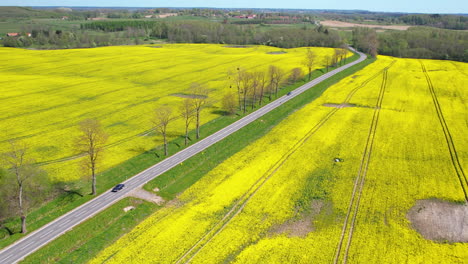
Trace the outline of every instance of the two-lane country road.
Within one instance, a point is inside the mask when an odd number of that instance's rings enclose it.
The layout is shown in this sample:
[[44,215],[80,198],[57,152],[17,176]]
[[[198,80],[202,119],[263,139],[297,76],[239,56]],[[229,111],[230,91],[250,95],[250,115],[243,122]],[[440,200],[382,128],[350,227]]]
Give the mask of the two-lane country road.
[[358,52],[360,59],[329,72],[294,90],[290,96],[286,95],[270,103],[230,125],[177,153],[136,175],[124,182],[125,186],[121,191],[115,193],[108,191],[51,222],[0,251],[0,264],[16,263],[56,238],[123,198],[131,191],[143,185],[179,164],[189,158],[218,142],[288,101],[321,82],[342,71],[365,60],[367,55]]

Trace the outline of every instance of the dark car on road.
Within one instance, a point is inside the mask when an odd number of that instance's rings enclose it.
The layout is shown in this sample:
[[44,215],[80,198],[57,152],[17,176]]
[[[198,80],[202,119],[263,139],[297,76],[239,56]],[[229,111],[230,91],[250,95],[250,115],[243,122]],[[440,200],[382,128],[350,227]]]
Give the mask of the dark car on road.
[[288,96],[291,95],[292,92],[288,92],[287,94]]
[[112,192],[116,192],[124,188],[126,186],[123,184],[119,184],[115,186],[112,190]]

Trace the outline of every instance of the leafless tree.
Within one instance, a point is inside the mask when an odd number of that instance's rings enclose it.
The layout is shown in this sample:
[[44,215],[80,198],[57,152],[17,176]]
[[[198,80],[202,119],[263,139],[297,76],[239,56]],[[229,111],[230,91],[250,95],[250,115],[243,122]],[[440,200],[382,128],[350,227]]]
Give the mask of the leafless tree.
[[306,54],[305,59],[304,57],[303,65],[307,67],[308,71],[308,78],[309,82],[311,80],[311,76],[313,68],[314,65],[316,61],[316,57],[317,57],[315,53],[309,48],[308,47]]
[[231,71],[228,72],[229,78],[230,79],[232,84],[231,83],[231,88],[233,84],[236,87],[237,91],[237,97],[239,110],[242,110],[242,101],[241,97],[242,93],[241,88],[241,82],[244,70],[239,67],[238,66],[235,70]]
[[289,79],[290,83],[294,83],[301,79],[303,76],[302,69],[298,67],[297,68],[293,68],[289,77]]
[[96,195],[96,178],[97,170],[98,166],[102,159],[103,150],[108,138],[108,134],[104,130],[101,125],[99,121],[94,119],[86,119],[80,123],[79,128],[81,132],[75,143],[75,148],[77,152],[83,153],[87,154],[82,164],[87,171],[91,173],[92,181],[92,195]]
[[[273,89],[276,97],[277,97],[279,88],[284,78],[284,71],[280,68],[276,66],[272,65],[270,65],[269,70],[269,76],[271,88]],[[271,101],[271,96],[270,99]]]
[[173,119],[172,114],[172,109],[166,106],[161,106],[163,107],[156,108],[154,117],[153,122],[155,130],[160,133],[163,137],[164,145],[164,151],[166,157],[168,154],[167,133],[167,129],[168,125],[171,121]]
[[334,67],[337,67],[338,65],[339,60],[340,56],[340,52],[339,49],[335,49],[334,51],[333,58],[332,57]]
[[208,99],[209,93],[209,89],[203,85],[198,83],[192,83],[190,87],[190,92],[193,97],[191,98],[190,99],[193,105],[195,110],[196,120],[196,138],[199,139],[200,137],[200,114],[203,109],[208,106],[209,102]]
[[[40,196],[44,193],[42,189],[45,184],[44,179],[46,179],[44,172],[34,165],[34,160],[27,157],[27,147],[24,143],[16,141],[10,141],[10,150],[2,155],[4,164],[9,168],[9,172],[5,173],[3,181],[4,187],[10,190],[2,190],[2,194],[10,193],[12,198],[11,200],[7,197],[2,197],[4,203],[12,202],[9,206],[11,214],[19,214],[21,221],[21,233],[27,233],[27,222],[26,224],[28,209],[34,201],[38,201]],[[15,186],[15,188],[10,188],[11,184]]]
[[375,31],[371,31],[366,37],[367,42],[368,44],[368,48],[367,50],[370,55],[375,58],[377,55],[377,51],[379,44],[376,31],[374,30]]
[[179,111],[180,115],[185,121],[185,136],[184,143],[186,147],[188,144],[188,135],[190,123],[194,120],[196,116],[196,112],[193,104],[190,99],[186,98],[188,99],[183,100],[181,106],[180,104]]
[[262,105],[262,102],[264,95],[267,83],[267,79],[265,73],[266,72],[256,72],[255,74],[255,78],[256,82],[258,95],[259,101],[259,105]]
[[335,61],[335,65],[343,65],[344,61],[345,63],[346,52],[347,54],[346,50],[339,48],[340,49],[335,49],[334,54]]
[[331,66],[333,59],[334,58],[330,55],[326,56],[326,62],[327,72],[329,71],[329,67]]
[[222,99],[222,106],[225,111],[229,114],[234,114],[236,110],[236,106],[237,102],[236,101],[236,97],[234,93],[230,92],[230,93],[225,94]]
[[340,46],[341,50],[341,59],[343,62],[343,64],[346,64],[347,55],[348,51],[348,46],[345,44],[344,44]]
[[249,96],[251,96],[253,89],[253,82],[254,78],[252,73],[246,71],[242,71],[240,74],[240,83],[242,98],[242,109],[244,114],[246,113],[247,107],[247,100]]

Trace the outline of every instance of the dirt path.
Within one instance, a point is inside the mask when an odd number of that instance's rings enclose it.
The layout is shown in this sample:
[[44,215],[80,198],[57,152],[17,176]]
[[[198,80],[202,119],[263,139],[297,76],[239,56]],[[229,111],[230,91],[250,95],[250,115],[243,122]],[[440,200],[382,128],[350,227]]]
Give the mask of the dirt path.
[[325,26],[332,27],[344,28],[359,27],[376,28],[383,29],[402,30],[406,30],[411,26],[399,25],[380,25],[364,24],[350,23],[346,22],[329,20],[324,20],[326,21],[320,21],[320,25],[321,24]]
[[137,188],[128,194],[128,196],[129,196],[142,199],[159,205],[163,204],[165,201],[162,197],[155,195],[157,194],[152,193],[140,188]]

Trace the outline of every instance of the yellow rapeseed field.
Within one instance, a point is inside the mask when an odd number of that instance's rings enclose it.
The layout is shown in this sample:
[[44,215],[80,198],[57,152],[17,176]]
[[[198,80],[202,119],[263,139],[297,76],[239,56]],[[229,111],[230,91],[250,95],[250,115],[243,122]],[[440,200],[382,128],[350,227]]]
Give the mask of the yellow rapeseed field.
[[[380,56],[376,62],[331,87],[319,98],[283,121],[265,136],[225,161],[178,197],[98,255],[91,263],[187,263],[333,263],[336,258],[339,264],[346,258],[349,263],[464,263],[468,257],[468,245],[461,243],[440,243],[423,238],[411,225],[406,215],[418,199],[436,198],[451,201],[464,202],[464,195],[456,174],[422,66],[426,68],[435,90],[461,164],[466,167],[468,159],[467,120],[465,100],[468,94],[465,84],[468,65],[457,62],[403,59]],[[365,157],[369,157],[362,188],[355,193],[360,193],[359,208],[353,222],[354,227],[351,240],[346,229],[341,249],[339,247],[356,177],[361,174],[360,167]],[[336,107],[344,102],[346,107]]]
[[[110,136],[101,170],[111,167],[160,144],[163,139],[154,133],[148,133],[152,126],[151,120],[154,109],[159,106],[166,105],[171,106],[174,112],[178,112],[178,106],[182,100],[177,94],[186,93],[191,83],[196,82],[207,85],[212,91],[210,96],[216,104],[202,113],[202,124],[219,116],[215,110],[220,107],[219,99],[229,90],[228,72],[240,67],[249,70],[261,71],[267,69],[269,65],[276,65],[287,71],[297,67],[305,68],[302,64],[307,48],[301,48],[284,50],[265,46],[248,46],[241,48],[202,44],[169,44],[160,46],[125,46],[90,49],[55,50],[31,50],[0,48],[0,102],[0,149],[7,149],[9,140],[16,139],[25,141],[30,147],[32,156],[38,162],[45,163],[44,167],[54,180],[74,180],[80,176],[77,153],[73,151],[73,141],[79,132],[77,124],[87,118],[93,118],[101,121],[106,131]],[[334,50],[329,48],[313,48],[318,55],[316,69],[324,66],[325,56],[333,54]],[[169,125],[169,136],[173,138],[183,134],[183,123],[180,119]]]

